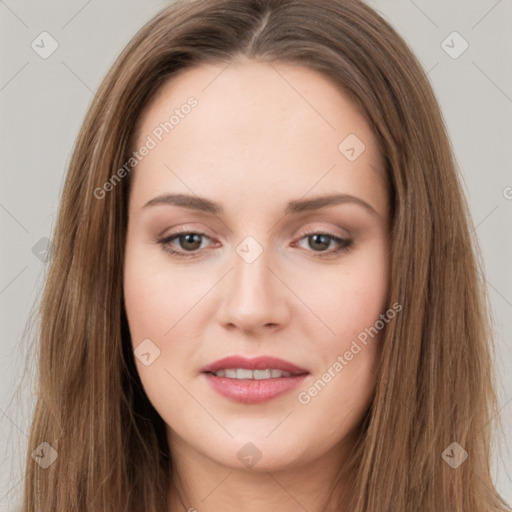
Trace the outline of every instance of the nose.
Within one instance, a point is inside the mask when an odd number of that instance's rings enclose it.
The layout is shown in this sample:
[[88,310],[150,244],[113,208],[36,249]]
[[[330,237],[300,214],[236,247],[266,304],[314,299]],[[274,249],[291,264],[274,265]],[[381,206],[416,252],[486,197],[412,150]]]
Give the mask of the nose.
[[224,327],[230,329],[237,329],[255,334],[266,333],[280,329],[288,322],[290,315],[288,290],[280,279],[275,263],[270,256],[269,251],[264,250],[257,259],[251,262],[245,261],[237,252],[233,256],[233,269],[227,276],[222,290],[223,298],[218,314],[219,320]]

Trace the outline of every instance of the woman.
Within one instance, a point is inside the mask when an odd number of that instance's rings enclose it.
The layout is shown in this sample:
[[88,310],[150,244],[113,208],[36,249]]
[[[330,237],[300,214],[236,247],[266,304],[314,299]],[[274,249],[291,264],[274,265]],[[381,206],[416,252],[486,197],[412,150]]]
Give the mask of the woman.
[[371,9],[357,0],[213,0],[177,3],[163,10],[134,37],[104,80],[84,122],[71,161],[54,238],[55,249],[42,303],[39,395],[30,439],[24,511],[298,510],[375,512],[509,510],[493,487],[489,471],[489,423],[496,414],[485,304],[470,236],[470,222],[440,112],[421,67],[396,32]]

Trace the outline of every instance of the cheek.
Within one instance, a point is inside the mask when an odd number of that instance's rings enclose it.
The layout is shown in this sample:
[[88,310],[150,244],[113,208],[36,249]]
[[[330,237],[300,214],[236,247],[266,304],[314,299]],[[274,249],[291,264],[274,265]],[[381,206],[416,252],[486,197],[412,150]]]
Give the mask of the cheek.
[[372,266],[363,266],[355,265],[349,270],[333,274],[328,287],[324,287],[324,293],[317,296],[318,311],[322,312],[322,318],[333,332],[315,339],[319,364],[314,375],[299,392],[297,399],[303,415],[307,415],[314,430],[323,431],[325,435],[322,441],[325,449],[337,439],[341,439],[358,425],[371,402],[377,370],[382,337],[386,323],[380,319],[386,314],[388,284],[385,260],[375,259]]
[[[128,246],[125,262],[124,283],[125,306],[137,371],[144,389],[151,403],[164,419],[176,418],[189,405],[182,387],[184,380],[181,372],[189,367],[194,355],[194,344],[183,340],[189,340],[197,334],[190,328],[196,324],[190,321],[195,310],[194,306],[201,295],[201,285],[194,285],[187,276],[175,271],[171,273],[160,265],[156,265],[146,250]],[[191,415],[197,414],[199,422],[200,413],[192,410]]]
[[[189,357],[194,344],[181,342],[193,337],[194,333],[189,331],[194,322],[189,322],[201,293],[202,284],[190,280],[190,276],[175,271],[171,272],[151,257],[155,247],[142,244],[132,246],[128,242],[125,260],[124,283],[124,300],[136,365],[142,382],[149,396],[153,395],[163,383],[170,388],[174,383],[169,373],[175,373],[175,368],[180,366],[179,362]],[[140,357],[140,352],[151,356]]]
[[[334,429],[343,422],[348,427],[355,424],[364,412],[370,401],[376,374],[380,345],[385,327],[396,314],[394,310],[387,316],[388,275],[388,247],[386,239],[381,240],[345,259],[343,265],[331,268],[329,273],[316,276],[310,297],[312,306],[329,329],[324,336],[316,336],[316,347],[319,363],[315,375],[301,391],[298,400],[313,416],[322,417],[322,411],[329,410],[329,426]],[[313,339],[313,328],[308,336]]]
[[174,312],[181,302],[175,294],[166,293],[166,288],[163,284],[163,276],[159,278],[146,269],[133,267],[126,270],[125,277],[125,304],[133,343],[137,344],[137,338],[144,337],[152,337],[161,338],[173,325]]
[[128,243],[125,261],[124,284],[125,305],[133,343],[135,347],[142,338],[153,337],[161,343],[169,339],[176,329],[180,327],[181,319],[188,315],[201,296],[204,285],[201,281],[186,273],[162,264],[162,258],[154,258],[156,252],[153,246],[147,246],[133,247]]
[[387,305],[389,271],[388,266],[388,250],[386,240],[382,239],[374,242],[363,250],[350,254],[338,265],[324,269],[320,272],[315,272],[315,276],[299,292],[306,298],[312,310],[316,312],[328,330],[321,329],[326,335],[316,336],[325,355],[332,358],[332,354],[348,349],[352,340],[376,323],[380,314],[384,313]]

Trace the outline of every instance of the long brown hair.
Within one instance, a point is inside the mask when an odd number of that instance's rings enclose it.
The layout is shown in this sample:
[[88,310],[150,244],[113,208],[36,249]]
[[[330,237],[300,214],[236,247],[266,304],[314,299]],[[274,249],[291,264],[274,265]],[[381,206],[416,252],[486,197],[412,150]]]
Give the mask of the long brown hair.
[[[492,420],[498,417],[492,362],[493,347],[485,295],[468,210],[457,178],[456,167],[439,108],[425,73],[400,36],[374,11],[358,0],[210,0],[180,1],[162,10],[136,34],[108,73],[91,104],[76,143],[64,187],[40,311],[40,342],[37,401],[28,450],[23,512],[101,511],[160,512],[168,509],[167,494],[172,463],[163,422],[146,397],[135,368],[123,302],[123,265],[130,172],[100,197],[97,192],[127,162],[133,150],[133,129],[149,100],[160,87],[180,71],[203,62],[228,64],[240,56],[260,61],[296,63],[330,76],[361,107],[381,146],[385,162],[392,206],[390,304],[398,302],[404,309],[385,332],[374,398],[361,424],[350,493],[341,509],[356,512],[396,512],[425,511],[476,512],[509,510],[492,485],[489,466]],[[58,459],[46,469],[39,465],[30,454],[45,441],[58,453]],[[446,449],[455,441],[469,456],[457,469],[446,461]]]

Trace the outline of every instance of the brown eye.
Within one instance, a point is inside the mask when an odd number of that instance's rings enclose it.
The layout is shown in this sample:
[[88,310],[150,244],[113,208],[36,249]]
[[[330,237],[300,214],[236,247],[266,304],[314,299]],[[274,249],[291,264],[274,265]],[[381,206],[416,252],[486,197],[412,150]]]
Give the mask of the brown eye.
[[331,236],[323,234],[314,234],[308,236],[309,246],[314,250],[319,250],[321,251],[329,248],[332,238]]
[[307,233],[299,240],[307,239],[307,247],[302,246],[314,256],[323,257],[333,256],[339,253],[348,251],[352,245],[353,240],[341,238],[332,234],[317,232],[312,233]]
[[199,256],[202,251],[200,251],[202,243],[205,239],[210,241],[210,237],[202,233],[192,232],[180,232],[156,240],[157,243],[161,245],[164,250],[174,256],[190,257]]
[[179,235],[177,238],[179,242],[180,247],[188,251],[193,251],[199,249],[201,245],[201,240],[203,235],[196,233],[186,233],[188,234]]

